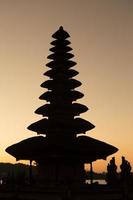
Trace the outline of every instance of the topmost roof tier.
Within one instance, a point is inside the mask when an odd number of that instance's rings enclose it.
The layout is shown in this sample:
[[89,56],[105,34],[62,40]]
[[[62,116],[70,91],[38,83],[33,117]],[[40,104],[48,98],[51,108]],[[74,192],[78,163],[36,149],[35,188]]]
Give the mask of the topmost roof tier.
[[59,38],[64,39],[65,39],[71,36],[68,34],[69,33],[65,31],[61,25],[60,28],[51,36],[56,39],[61,39]]

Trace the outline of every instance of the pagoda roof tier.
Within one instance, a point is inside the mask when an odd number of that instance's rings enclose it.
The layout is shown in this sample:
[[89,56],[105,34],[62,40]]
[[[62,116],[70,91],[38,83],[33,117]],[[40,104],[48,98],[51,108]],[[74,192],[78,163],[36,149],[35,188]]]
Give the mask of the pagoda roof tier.
[[55,61],[52,61],[46,64],[47,67],[52,68],[61,68],[61,67],[69,69],[70,68],[76,65],[77,63],[71,60],[68,60],[63,58],[62,60],[59,60],[59,62]]
[[[60,45],[60,47],[59,49],[59,45],[57,46],[55,46],[49,49],[50,51],[55,53],[56,52],[68,52],[74,50],[70,47],[65,45]],[[65,42],[66,42],[66,41],[65,40]]]
[[53,69],[51,70],[49,70],[44,73],[44,75],[49,77],[52,78],[56,78],[57,80],[57,77],[71,78],[79,74],[79,72],[76,72],[78,71],[71,69],[67,70],[61,69],[63,70]]
[[64,47],[70,44],[71,44],[71,42],[67,40],[61,39],[59,40],[55,40],[50,43],[51,44],[57,47]]
[[80,118],[70,119],[72,120],[66,120],[66,118],[62,116],[58,119],[58,117],[57,115],[55,120],[55,118],[51,120],[49,119],[44,118],[34,123],[33,123],[29,126],[28,127],[29,130],[36,132],[39,134],[45,134],[47,135],[49,133],[56,133],[67,134],[65,133],[70,134],[72,133],[76,135],[76,134],[85,133],[85,132],[90,130],[94,128],[95,126],[91,123],[90,122]]
[[35,112],[36,114],[40,114],[44,116],[49,116],[51,114],[55,114],[55,112],[58,116],[59,113],[62,113],[62,111],[65,112],[66,115],[71,114],[69,115],[76,116],[77,116],[81,114],[82,113],[86,112],[88,110],[87,106],[85,106],[81,104],[77,103],[74,103],[69,105],[65,104],[64,105],[60,104],[58,105],[52,104],[46,104],[38,108]]
[[119,150],[115,147],[111,145],[96,139],[89,137],[85,136],[81,136],[77,137],[74,141],[67,143],[62,143],[58,144],[49,142],[46,137],[40,136],[36,136],[38,137],[33,137],[23,140],[20,142],[8,147],[6,150],[6,152],[13,156],[18,160],[31,160],[40,161],[38,160],[44,161],[53,159],[52,160],[53,162],[58,160],[62,161],[63,160],[69,161],[69,160],[73,161],[77,160],[84,163],[89,163],[98,159],[106,159],[106,157],[118,151]]
[[49,102],[55,101],[53,102],[60,101],[64,101],[62,102],[68,101],[73,102],[71,101],[76,101],[78,99],[82,98],[84,96],[81,92],[77,91],[67,91],[69,92],[63,91],[65,92],[61,91],[63,92],[61,93],[56,92],[48,91],[44,93],[39,97],[39,99],[48,101]]
[[41,87],[46,88],[49,90],[59,90],[59,88],[63,88],[64,90],[67,89],[73,89],[77,87],[81,86],[81,82],[74,79],[64,79],[64,81],[62,77],[61,81],[58,77],[58,79],[52,80],[48,80],[41,84]]
[[53,38],[58,39],[65,39],[69,37],[71,36],[69,35],[68,32],[65,31],[62,26],[52,35]]
[[67,52],[59,51],[61,52],[56,52],[52,54],[51,54],[46,58],[51,59],[52,59],[56,61],[57,59],[57,61],[61,59],[63,58],[61,57],[65,57],[65,59],[70,59],[74,57],[74,55],[70,53],[65,53]]

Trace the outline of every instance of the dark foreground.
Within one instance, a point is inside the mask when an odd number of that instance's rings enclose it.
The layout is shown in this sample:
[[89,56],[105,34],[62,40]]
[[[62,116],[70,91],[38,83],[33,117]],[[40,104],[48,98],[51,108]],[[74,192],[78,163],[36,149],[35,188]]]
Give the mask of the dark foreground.
[[61,186],[59,187],[47,187],[35,186],[21,187],[9,188],[10,187],[3,188],[1,186],[0,193],[0,200],[133,200],[133,193],[132,188],[128,189],[124,188],[110,188],[105,185],[98,185],[94,186],[86,185],[85,186],[73,188],[69,188]]

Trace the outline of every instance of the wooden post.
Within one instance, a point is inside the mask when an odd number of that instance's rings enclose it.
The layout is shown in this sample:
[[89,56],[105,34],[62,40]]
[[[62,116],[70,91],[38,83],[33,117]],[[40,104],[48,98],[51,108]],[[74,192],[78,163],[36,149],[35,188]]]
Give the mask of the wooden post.
[[93,182],[93,170],[92,161],[90,164],[90,183],[92,186]]
[[30,160],[29,171],[29,183],[32,184],[32,160]]

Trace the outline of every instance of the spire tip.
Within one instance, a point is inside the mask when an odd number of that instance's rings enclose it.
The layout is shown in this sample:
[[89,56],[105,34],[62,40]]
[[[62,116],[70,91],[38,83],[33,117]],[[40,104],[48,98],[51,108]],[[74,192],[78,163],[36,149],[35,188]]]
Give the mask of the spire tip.
[[64,30],[62,25],[61,27],[60,25],[59,30]]

